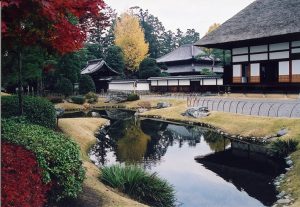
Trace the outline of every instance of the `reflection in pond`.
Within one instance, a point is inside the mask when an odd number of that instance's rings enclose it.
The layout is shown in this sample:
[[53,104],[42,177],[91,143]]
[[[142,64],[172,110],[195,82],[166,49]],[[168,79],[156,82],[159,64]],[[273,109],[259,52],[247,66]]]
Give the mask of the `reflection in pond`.
[[[111,120],[111,125],[107,128],[101,131],[98,137],[99,142],[92,149],[90,153],[91,159],[99,166],[115,164],[116,163],[136,163],[166,179],[175,187],[177,200],[182,206],[193,207],[203,206],[214,207],[218,206],[227,207],[252,207],[271,206],[276,200],[276,190],[272,184],[274,177],[282,172],[283,166],[280,162],[276,162],[265,159],[259,162],[253,161],[246,157],[241,157],[237,155],[238,153],[230,148],[230,141],[225,139],[214,131],[202,127],[182,125],[146,119],[142,120],[138,119],[134,116],[134,112],[115,110],[108,111],[97,111],[101,116]],[[196,161],[193,159],[198,156],[200,158]]]

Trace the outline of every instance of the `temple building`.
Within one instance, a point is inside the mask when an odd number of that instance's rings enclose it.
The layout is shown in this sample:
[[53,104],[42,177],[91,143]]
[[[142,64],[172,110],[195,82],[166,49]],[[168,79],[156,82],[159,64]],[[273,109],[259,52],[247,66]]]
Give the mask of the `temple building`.
[[94,82],[96,87],[96,91],[99,93],[100,92],[107,92],[108,88],[108,83],[113,79],[114,79],[118,78],[120,74],[109,66],[107,64],[104,60],[100,59],[94,59],[96,60],[92,60],[88,61],[87,66],[81,71],[81,75],[90,75],[92,78]]
[[[181,75],[200,75],[200,72],[204,69],[212,69],[213,61],[207,57],[203,56],[200,56],[204,54],[201,48],[195,46],[191,44],[186,44],[161,57],[157,59],[157,63],[162,64],[165,66],[161,71],[167,73],[171,76]],[[219,73],[223,73],[223,68],[220,64],[220,61],[216,60],[216,64],[213,68],[212,72]]]
[[224,73],[223,77],[224,85],[227,91],[236,92],[287,92],[300,93],[300,0],[257,0],[251,4],[217,28],[194,44],[202,47],[223,49],[231,51],[231,65],[224,68]]

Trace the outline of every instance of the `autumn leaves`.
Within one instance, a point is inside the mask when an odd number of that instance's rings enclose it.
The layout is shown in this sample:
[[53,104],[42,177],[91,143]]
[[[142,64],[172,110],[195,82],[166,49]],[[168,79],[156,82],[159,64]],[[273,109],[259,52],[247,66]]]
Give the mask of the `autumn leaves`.
[[144,32],[139,23],[138,18],[128,13],[123,13],[117,21],[115,28],[115,44],[120,47],[123,51],[126,65],[127,69],[134,72],[137,71],[140,63],[147,55],[149,47],[149,44],[145,42]]

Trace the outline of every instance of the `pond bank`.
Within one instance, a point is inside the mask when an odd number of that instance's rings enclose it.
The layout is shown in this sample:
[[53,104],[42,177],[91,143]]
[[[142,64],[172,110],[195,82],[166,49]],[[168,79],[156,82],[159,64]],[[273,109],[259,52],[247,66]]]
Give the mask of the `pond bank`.
[[83,192],[75,202],[72,206],[82,206],[82,205],[91,207],[98,206],[111,207],[120,206],[124,207],[139,206],[146,206],[124,196],[110,188],[105,185],[99,181],[99,177],[101,173],[97,166],[94,165],[90,160],[88,156],[88,152],[91,146],[97,142],[96,138],[94,134],[99,128],[104,126],[108,124],[108,120],[101,118],[65,118],[63,119],[59,119],[59,127],[62,132],[70,136],[74,141],[78,143],[81,149],[81,153],[83,160],[83,164],[86,169],[86,178],[84,182],[83,188]]
[[[156,98],[158,99],[146,99],[118,104],[104,103],[104,99],[99,99],[99,102],[93,106],[98,109],[112,108],[139,109],[139,104],[144,101],[150,102],[151,107],[155,107],[158,101],[165,101],[171,103],[172,107],[161,109],[153,109],[138,115],[141,117],[151,117],[156,119],[167,120],[175,122],[190,124],[211,126],[218,129],[231,136],[239,137],[243,139],[249,137],[260,141],[267,137],[273,137],[280,129],[284,128],[288,129],[288,133],[279,139],[294,139],[300,141],[300,119],[279,118],[259,117],[226,113],[222,112],[212,112],[210,116],[200,119],[185,117],[181,115],[187,108],[186,100],[164,99]],[[293,207],[300,206],[300,150],[298,146],[298,151],[291,154],[291,158],[294,164],[293,168],[285,174],[280,190],[292,195],[295,200]]]

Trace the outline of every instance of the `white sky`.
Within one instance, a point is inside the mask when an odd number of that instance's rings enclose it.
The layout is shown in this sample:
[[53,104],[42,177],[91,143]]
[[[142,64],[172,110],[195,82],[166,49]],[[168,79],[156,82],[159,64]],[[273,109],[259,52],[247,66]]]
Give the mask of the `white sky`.
[[168,31],[170,29],[174,31],[179,28],[183,31],[194,28],[198,33],[199,31],[201,37],[205,34],[211,24],[216,23],[223,23],[255,0],[105,0],[106,3],[111,7],[116,10],[119,14],[125,11],[129,8],[133,6],[138,6],[144,9],[144,10],[148,9],[151,14],[158,17]]

